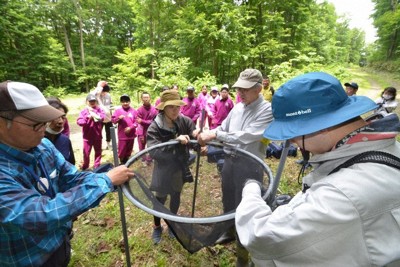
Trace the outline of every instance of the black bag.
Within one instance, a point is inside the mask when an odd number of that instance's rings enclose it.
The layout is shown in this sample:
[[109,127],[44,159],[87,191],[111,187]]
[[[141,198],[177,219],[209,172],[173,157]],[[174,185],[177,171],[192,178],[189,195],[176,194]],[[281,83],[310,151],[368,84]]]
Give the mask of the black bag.
[[[295,146],[296,145],[290,144],[288,152],[288,156],[295,157],[297,157],[297,152],[298,148]],[[282,143],[282,146],[284,146],[284,143]]]
[[[266,152],[266,156],[267,158],[272,157],[274,157],[280,160],[282,152],[284,148],[284,142],[278,144],[274,142],[270,142],[267,148]],[[297,155],[297,148],[295,145],[291,144],[289,145],[288,156],[296,157]]]
[[266,153],[266,157],[268,158],[270,157],[274,157],[278,159],[280,159],[282,152],[283,148],[282,145],[278,144],[274,142],[270,142],[267,147]]

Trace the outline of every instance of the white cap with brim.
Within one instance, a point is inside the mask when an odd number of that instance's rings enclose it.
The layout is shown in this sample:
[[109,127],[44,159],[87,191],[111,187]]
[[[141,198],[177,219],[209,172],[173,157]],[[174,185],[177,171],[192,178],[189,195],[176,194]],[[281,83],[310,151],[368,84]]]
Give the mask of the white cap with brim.
[[364,96],[347,96],[340,83],[336,78],[326,73],[320,72],[314,72],[302,75],[292,79],[280,87],[275,93],[272,100],[272,110],[274,119],[264,132],[264,137],[273,140],[287,140],[296,137],[313,133],[339,124],[366,113],[378,107],[374,101]]
[[38,88],[30,84],[26,83],[18,82],[7,81],[0,83],[0,94],[1,104],[0,111],[17,111],[19,115],[36,122],[49,122],[64,115],[64,113],[53,107],[49,105],[45,98]]

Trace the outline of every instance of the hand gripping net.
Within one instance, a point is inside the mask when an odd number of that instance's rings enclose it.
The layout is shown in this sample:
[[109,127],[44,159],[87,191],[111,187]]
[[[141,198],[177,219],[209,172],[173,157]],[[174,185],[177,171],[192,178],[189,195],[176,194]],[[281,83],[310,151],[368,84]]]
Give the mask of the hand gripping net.
[[[170,211],[169,195],[164,206],[156,197],[157,193],[151,190],[153,176],[158,176],[171,181],[170,176],[177,176],[176,172],[171,171],[182,164],[182,154],[176,154],[182,151],[182,145],[177,141],[170,141],[145,149],[134,156],[125,164],[135,173],[135,177],[122,186],[123,193],[137,207],[153,215],[165,220],[177,239],[186,250],[193,253],[204,247],[212,245],[223,233],[234,225],[235,209],[224,213],[222,201],[221,178],[221,172],[228,153],[234,158],[235,165],[250,173],[255,169],[259,169],[261,173],[266,192],[262,198],[266,199],[271,192],[273,182],[272,173],[267,165],[260,159],[244,150],[212,142],[207,145],[208,153],[201,153],[197,141],[191,141],[189,145],[190,151],[190,157],[185,159],[187,168],[178,171],[178,178],[173,182],[175,188],[182,186],[179,210],[176,215]],[[187,182],[176,182],[177,180],[181,181],[182,177]],[[254,177],[243,177],[244,181]]]

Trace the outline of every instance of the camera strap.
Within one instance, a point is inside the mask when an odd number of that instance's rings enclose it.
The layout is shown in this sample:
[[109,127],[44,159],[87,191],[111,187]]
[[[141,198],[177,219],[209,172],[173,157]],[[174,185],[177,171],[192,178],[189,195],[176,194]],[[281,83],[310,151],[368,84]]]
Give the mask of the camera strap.
[[[328,175],[330,175],[338,171],[343,168],[348,168],[348,167],[358,163],[366,163],[370,162],[374,163],[383,164],[397,169],[400,170],[400,158],[388,153],[379,151],[368,151],[360,154],[348,160],[331,171]],[[311,187],[306,184],[303,184],[303,188],[302,192],[304,193]]]
[[369,162],[383,164],[397,169],[400,170],[400,158],[388,153],[379,151],[367,151],[353,157],[337,167],[329,173],[329,175],[334,173],[338,171],[342,168],[346,168],[355,164],[360,163],[365,163]]

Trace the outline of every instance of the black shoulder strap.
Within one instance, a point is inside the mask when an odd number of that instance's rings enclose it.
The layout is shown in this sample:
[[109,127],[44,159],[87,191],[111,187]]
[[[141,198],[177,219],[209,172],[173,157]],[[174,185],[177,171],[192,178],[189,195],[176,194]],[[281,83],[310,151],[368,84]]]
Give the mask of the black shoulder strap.
[[346,168],[354,164],[359,163],[373,162],[374,163],[384,164],[386,165],[397,169],[400,170],[400,158],[388,153],[379,151],[369,151],[362,153],[350,159],[337,167],[328,174],[332,174],[338,171],[342,168]]

